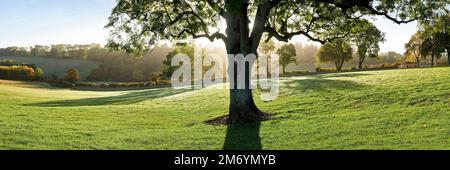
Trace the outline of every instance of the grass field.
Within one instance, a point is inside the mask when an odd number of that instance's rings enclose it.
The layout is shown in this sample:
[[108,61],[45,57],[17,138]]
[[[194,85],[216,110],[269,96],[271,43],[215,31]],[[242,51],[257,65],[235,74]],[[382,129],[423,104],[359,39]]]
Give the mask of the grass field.
[[275,114],[275,119],[256,124],[238,125],[232,127],[207,125],[203,121],[227,114],[228,102],[228,94],[226,90],[216,90],[206,89],[193,91],[166,89],[108,92],[76,91],[61,89],[53,89],[39,84],[5,81],[0,81],[0,149],[7,149],[410,149],[450,149],[450,68],[437,68],[396,70],[315,75],[316,76],[286,78],[282,82],[279,98],[271,102],[263,102],[255,95],[257,105],[263,110]]

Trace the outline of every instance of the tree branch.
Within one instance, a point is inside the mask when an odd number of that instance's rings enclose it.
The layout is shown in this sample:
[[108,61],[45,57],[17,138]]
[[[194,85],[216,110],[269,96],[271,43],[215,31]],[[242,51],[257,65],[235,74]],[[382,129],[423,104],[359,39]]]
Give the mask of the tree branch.
[[[187,4],[190,11],[184,11],[177,16],[176,16],[174,20],[170,19],[170,14],[168,14],[166,10],[167,15],[169,16],[170,22],[164,26],[164,31],[168,27],[176,23],[181,20],[187,20],[186,21],[191,28],[191,22],[187,19],[185,17],[185,16],[190,15],[194,16],[196,18],[200,21],[201,26],[204,33],[202,34],[198,34],[193,31],[188,29],[184,29],[176,35],[169,33],[169,35],[175,38],[180,38],[183,34],[187,33],[193,37],[194,39],[201,38],[206,38],[210,40],[212,42],[216,39],[222,39],[225,43],[227,39],[226,35],[223,34],[218,31],[210,35],[208,32],[207,25],[204,21],[198,14],[194,12],[193,8],[188,4]],[[211,2],[213,1],[211,0],[207,0]]]
[[324,44],[328,41],[324,40],[323,40],[314,37],[307,32],[305,31],[299,31],[288,33],[281,34],[277,32],[274,28],[270,27],[266,27],[265,30],[269,35],[267,39],[266,38],[266,42],[272,38],[273,37],[280,41],[287,42],[294,36],[299,35],[303,35],[310,39],[310,40],[318,42],[322,44]]
[[177,38],[183,37],[181,36],[186,33],[190,35],[195,39],[200,38],[206,38],[212,42],[216,39],[220,39],[226,42],[227,38],[225,35],[219,32],[215,32],[215,33],[210,35],[208,34],[197,34],[187,29],[184,29],[176,35],[170,34],[170,36]]
[[280,2],[281,1],[277,0],[278,2],[273,1],[269,2],[266,1],[265,3],[259,5],[255,16],[253,28],[250,36],[251,40],[251,49],[249,49],[253,52],[256,52],[265,29],[264,28],[269,16],[270,12],[270,10]]
[[369,10],[372,14],[378,15],[382,15],[388,19],[396,23],[396,24],[400,24],[409,23],[414,21],[420,18],[418,17],[408,20],[399,20],[395,18],[390,16],[387,12],[382,12],[378,11],[370,5],[368,4],[367,3],[364,7]]
[[371,14],[377,15],[381,15],[394,22],[398,24],[400,24],[412,22],[420,18],[418,17],[408,20],[400,20],[391,16],[390,16],[388,12],[384,12],[378,11],[370,4],[374,1],[373,0],[369,0],[347,1],[324,0],[316,0],[319,2],[330,4],[331,4],[341,9],[347,17],[349,17],[346,13],[347,10],[353,7],[359,7],[367,9]]
[[206,3],[215,11],[222,17],[225,17],[225,13],[224,9],[219,6],[218,3],[214,2],[214,0],[206,0]]

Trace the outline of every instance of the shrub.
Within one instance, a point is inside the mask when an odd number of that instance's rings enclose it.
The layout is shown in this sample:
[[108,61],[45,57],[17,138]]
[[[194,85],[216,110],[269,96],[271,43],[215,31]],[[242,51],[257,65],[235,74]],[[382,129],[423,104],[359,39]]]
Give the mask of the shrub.
[[105,83],[100,84],[100,87],[103,88],[108,88],[109,86],[109,84]]
[[[154,86],[157,85],[153,82],[133,82],[127,83],[113,82],[109,83],[97,82],[83,82],[73,83],[65,82],[71,84],[72,84],[76,87],[80,87],[99,88],[137,88]],[[170,84],[170,82],[165,80],[161,80],[159,83],[161,84],[159,85],[165,85]],[[73,87],[69,85],[68,85],[64,85],[64,87]],[[63,83],[58,83],[61,84]]]
[[6,66],[0,66],[0,78],[7,79],[11,79],[11,71],[10,67]]
[[316,72],[336,72],[336,68],[322,68],[318,67],[320,68],[316,68]]
[[160,80],[159,83],[159,85],[167,85],[171,83],[170,80]]
[[161,75],[157,73],[152,73],[150,79],[150,81],[154,83],[155,84],[159,84],[160,78],[161,80]]
[[36,68],[38,69],[35,69],[36,80],[43,80],[45,76],[43,75],[45,75],[42,69],[40,68]]
[[100,84],[92,82],[79,82],[81,83],[76,83],[74,84],[78,87],[88,87],[99,88],[100,86]]
[[288,75],[294,75],[303,74],[307,74],[311,72],[307,70],[294,70],[296,71],[292,71],[285,73]]
[[322,67],[315,67],[315,71],[318,72],[320,72],[321,68]]
[[76,87],[75,86],[75,84],[71,82],[63,81],[65,82],[62,82],[63,87],[70,88]]
[[367,66],[366,64],[365,69],[366,70],[371,70],[386,69],[393,69],[397,68],[403,64],[400,62],[395,62],[397,63],[388,64],[390,63],[385,63],[378,65],[371,65]]
[[79,74],[78,70],[74,69],[69,69],[66,73],[65,78],[64,76],[64,81],[74,83],[80,80]]
[[36,76],[36,73],[34,69],[30,67],[26,66],[15,65],[13,66],[0,66],[0,78],[12,80],[35,80]]

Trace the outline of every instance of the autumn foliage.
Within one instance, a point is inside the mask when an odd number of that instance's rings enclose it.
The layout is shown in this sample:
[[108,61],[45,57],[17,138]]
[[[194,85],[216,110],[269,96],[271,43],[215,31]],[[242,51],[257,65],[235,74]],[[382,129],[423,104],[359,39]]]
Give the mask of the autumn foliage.
[[64,81],[74,83],[80,80],[80,78],[78,70],[74,69],[69,69],[66,73],[65,78],[64,76]]
[[25,66],[16,65],[12,66],[0,66],[0,79],[17,80],[35,80],[36,78],[36,73],[34,69],[28,66]]

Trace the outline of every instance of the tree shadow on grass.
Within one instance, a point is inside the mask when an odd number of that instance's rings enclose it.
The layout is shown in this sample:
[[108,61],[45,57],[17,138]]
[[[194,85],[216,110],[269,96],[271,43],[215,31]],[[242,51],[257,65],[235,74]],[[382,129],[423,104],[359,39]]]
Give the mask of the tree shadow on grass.
[[262,148],[261,140],[259,135],[260,133],[260,123],[254,123],[250,124],[242,124],[228,125],[226,136],[223,148],[225,150],[261,150]]
[[187,89],[177,89],[168,88],[164,89],[156,89],[141,91],[129,92],[125,94],[116,96],[101,97],[95,98],[88,98],[69,100],[51,101],[49,102],[35,103],[28,106],[52,107],[67,107],[86,106],[90,106],[113,105],[123,105],[136,103],[147,100],[171,96],[187,92],[193,90]]
[[[260,135],[260,123],[255,123],[251,124],[242,124],[228,125],[227,130],[226,136],[223,148],[225,150],[261,150],[262,148],[261,140]],[[339,91],[347,91],[362,90],[368,86],[363,84],[352,81],[347,80],[331,79],[323,78],[315,76],[314,77],[305,79],[298,79],[289,80],[284,83],[287,86],[282,88],[287,88],[293,90],[298,90],[303,91],[308,90],[328,92]],[[362,74],[353,74],[351,75],[347,74],[348,77],[353,76],[358,76]],[[345,75],[338,75],[343,77]]]
[[365,76],[369,76],[373,74],[361,73],[335,73],[333,74],[319,74],[314,76],[314,77],[321,78],[332,78],[336,77],[334,78],[343,77],[354,77]]

